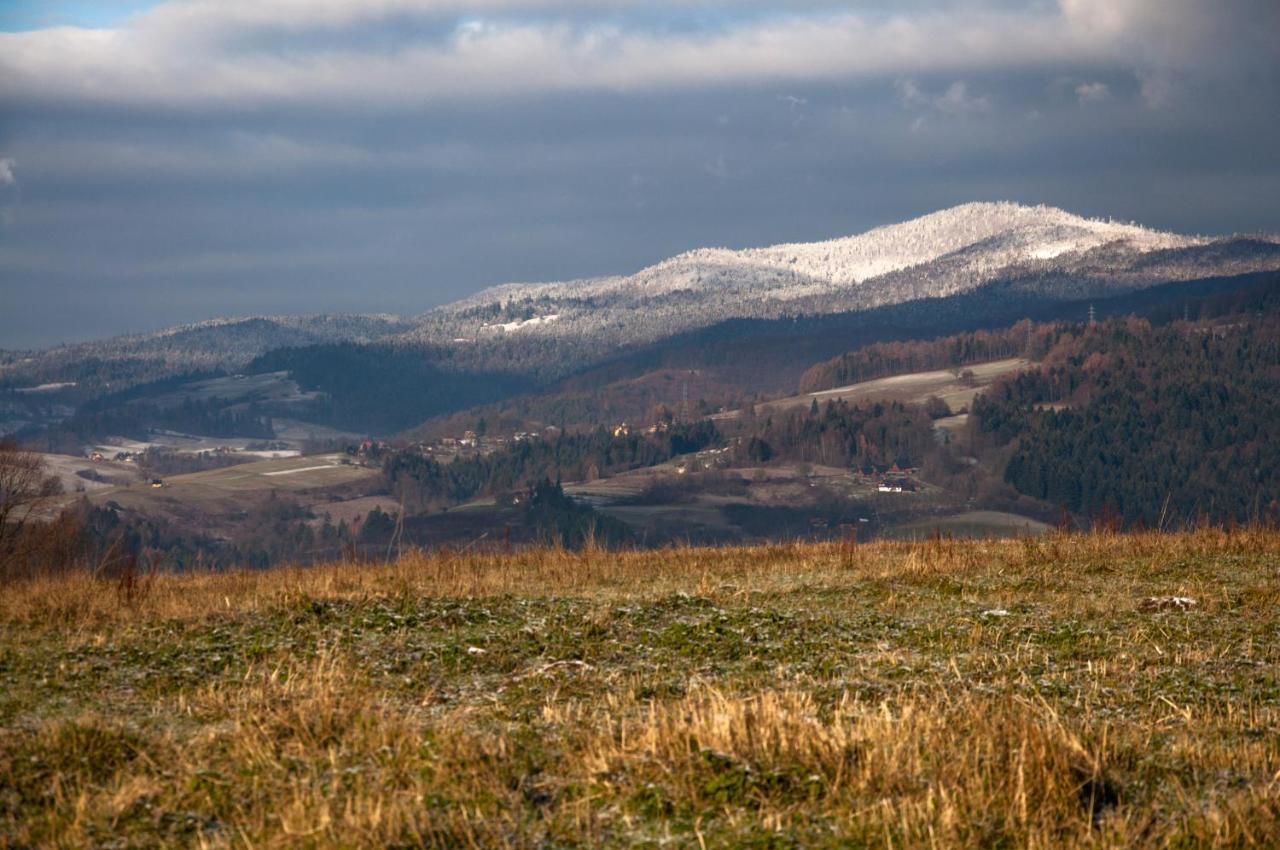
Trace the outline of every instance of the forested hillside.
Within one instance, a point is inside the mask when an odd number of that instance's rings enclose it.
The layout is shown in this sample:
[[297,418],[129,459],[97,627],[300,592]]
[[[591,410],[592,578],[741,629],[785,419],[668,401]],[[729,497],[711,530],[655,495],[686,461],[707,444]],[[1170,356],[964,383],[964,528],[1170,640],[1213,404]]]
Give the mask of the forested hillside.
[[1024,320],[1004,329],[975,331],[926,340],[908,340],[876,343],[862,347],[811,367],[801,378],[799,392],[810,393],[891,375],[956,367],[968,364],[1019,356],[1031,356],[1044,347],[1044,328],[1036,330],[1030,320]]
[[[806,370],[800,379],[799,392],[815,392],[898,374],[961,367],[968,364],[1019,356],[1038,361],[1054,347],[1066,324],[1045,320],[1069,316],[1071,312],[1059,311],[1044,315],[1032,310],[1038,321],[1024,319],[1005,327],[978,328],[944,336],[877,340],[818,363]],[[1273,274],[1175,284],[1113,298],[1075,304],[1075,315],[1082,319],[1092,310],[1100,317],[1139,315],[1160,326],[1179,320],[1203,321],[1216,317],[1280,310],[1280,275]]]
[[995,445],[1015,444],[1004,478],[1021,492],[1090,518],[1112,515],[1127,521],[1153,525],[1202,517],[1218,520],[1248,521],[1276,514],[1280,500],[1280,314],[1246,314],[1215,323],[1176,323],[1159,329],[1140,319],[1115,320],[1066,330],[1045,357],[1041,369],[1016,376],[992,388],[974,407],[977,432]]
[[636,468],[655,466],[681,454],[697,451],[717,442],[721,437],[708,420],[652,435],[615,435],[602,428],[585,434],[562,434],[553,438],[537,438],[519,441],[489,455],[462,456],[446,464],[412,451],[392,452],[384,459],[383,468],[389,491],[412,512],[450,506],[481,495],[497,495],[524,489],[543,479],[573,481],[589,480]]
[[447,355],[427,346],[360,345],[353,342],[274,350],[255,359],[245,370],[250,373],[287,371],[304,389],[323,392],[323,399],[315,403],[309,414],[310,421],[360,432],[388,433],[411,427],[430,417],[478,405],[528,388],[528,381],[508,374],[461,372],[448,368]]
[[931,419],[922,406],[897,403],[876,403],[853,405],[840,401],[819,405],[815,401],[811,409],[746,421],[743,439],[744,450],[738,454],[751,461],[767,461],[775,459],[857,468],[898,464],[903,467],[920,466],[927,455],[939,450]]
[[[252,359],[280,350],[318,347],[322,358],[344,352],[344,344],[423,353],[444,373],[517,374],[545,385],[630,356],[651,361],[666,351],[733,335],[755,335],[771,324],[797,331],[795,344],[810,346],[798,359],[772,357],[772,371],[798,369],[862,342],[900,336],[891,326],[901,321],[924,332],[944,332],[1035,317],[1085,299],[1103,300],[1167,285],[1274,272],[1280,268],[1280,243],[1269,237],[1206,238],[1153,231],[1134,225],[1076,216],[1057,208],[976,202],[842,239],[741,250],[711,248],[689,251],[629,275],[555,283],[499,286],[410,319],[377,315],[223,318],[148,334],[54,348],[41,352],[0,352],[0,391],[75,382],[82,400],[127,386],[202,368],[241,372]],[[859,339],[814,348],[808,332],[867,313]],[[357,426],[362,404],[387,401],[393,393],[354,395],[331,411],[330,423]],[[717,366],[715,352],[700,358],[697,345],[676,357]],[[664,362],[644,367],[697,368],[692,362]],[[480,393],[463,407],[502,397]],[[279,369],[299,355],[274,356]],[[421,408],[438,414],[439,404]]]

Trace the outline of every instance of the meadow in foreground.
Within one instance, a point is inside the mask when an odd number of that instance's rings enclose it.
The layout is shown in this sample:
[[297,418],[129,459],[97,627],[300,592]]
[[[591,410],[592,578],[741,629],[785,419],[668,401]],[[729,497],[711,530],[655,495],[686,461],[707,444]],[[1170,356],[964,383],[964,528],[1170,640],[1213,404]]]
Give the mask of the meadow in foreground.
[[[1024,541],[831,544],[622,553],[536,550],[511,554],[412,554],[391,565],[341,564],[303,570],[160,576],[130,583],[74,575],[0,587],[0,846],[870,847],[1280,847],[1280,532],[1207,530],[1179,535],[1056,536]],[[1191,609],[1144,605],[1149,596],[1195,598]]]

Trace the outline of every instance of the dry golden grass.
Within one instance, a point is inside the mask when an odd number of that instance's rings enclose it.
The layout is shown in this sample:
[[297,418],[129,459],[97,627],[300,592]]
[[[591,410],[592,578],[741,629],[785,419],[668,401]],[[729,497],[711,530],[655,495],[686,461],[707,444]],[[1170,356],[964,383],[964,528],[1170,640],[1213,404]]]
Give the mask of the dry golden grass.
[[[154,577],[129,584],[74,575],[0,587],[0,846],[358,846],[1017,847],[1274,847],[1280,838],[1280,532],[1206,530],[1188,534],[1059,536],[1020,541],[833,544],[630,552],[415,553],[394,564]],[[1168,595],[1194,597],[1195,609],[1143,611],[1142,599]]]

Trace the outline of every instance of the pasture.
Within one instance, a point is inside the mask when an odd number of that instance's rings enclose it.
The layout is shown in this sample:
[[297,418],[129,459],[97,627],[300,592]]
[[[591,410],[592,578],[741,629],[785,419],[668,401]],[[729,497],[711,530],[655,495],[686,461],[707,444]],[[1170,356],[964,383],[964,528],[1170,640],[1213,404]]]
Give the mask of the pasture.
[[10,846],[217,847],[1006,847],[1073,848],[1274,847],[1280,843],[1280,533],[1206,530],[1177,535],[1060,535],[1010,541],[798,545],[612,553],[595,549],[412,553],[393,563],[342,563],[308,569],[115,577],[75,574],[15,584],[0,593],[0,843]]
[[[757,414],[810,406],[815,400],[820,406],[830,401],[842,400],[852,404],[864,404],[870,402],[900,402],[906,404],[922,404],[932,397],[941,398],[955,412],[971,405],[974,398],[999,378],[1034,365],[1023,357],[996,361],[969,365],[959,368],[897,375],[826,390],[777,399],[757,405]],[[713,420],[737,419],[741,414],[740,410],[711,415]],[[966,371],[973,373],[970,379],[964,380],[959,376]]]

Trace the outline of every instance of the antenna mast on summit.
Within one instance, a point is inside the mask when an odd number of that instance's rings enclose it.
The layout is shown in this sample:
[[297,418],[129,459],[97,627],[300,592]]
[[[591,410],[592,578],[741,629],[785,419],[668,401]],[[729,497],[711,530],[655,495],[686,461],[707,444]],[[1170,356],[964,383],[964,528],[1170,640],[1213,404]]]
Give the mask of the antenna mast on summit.
[[689,421],[688,387],[688,383],[686,379],[682,384],[681,416],[681,420],[685,422]]

